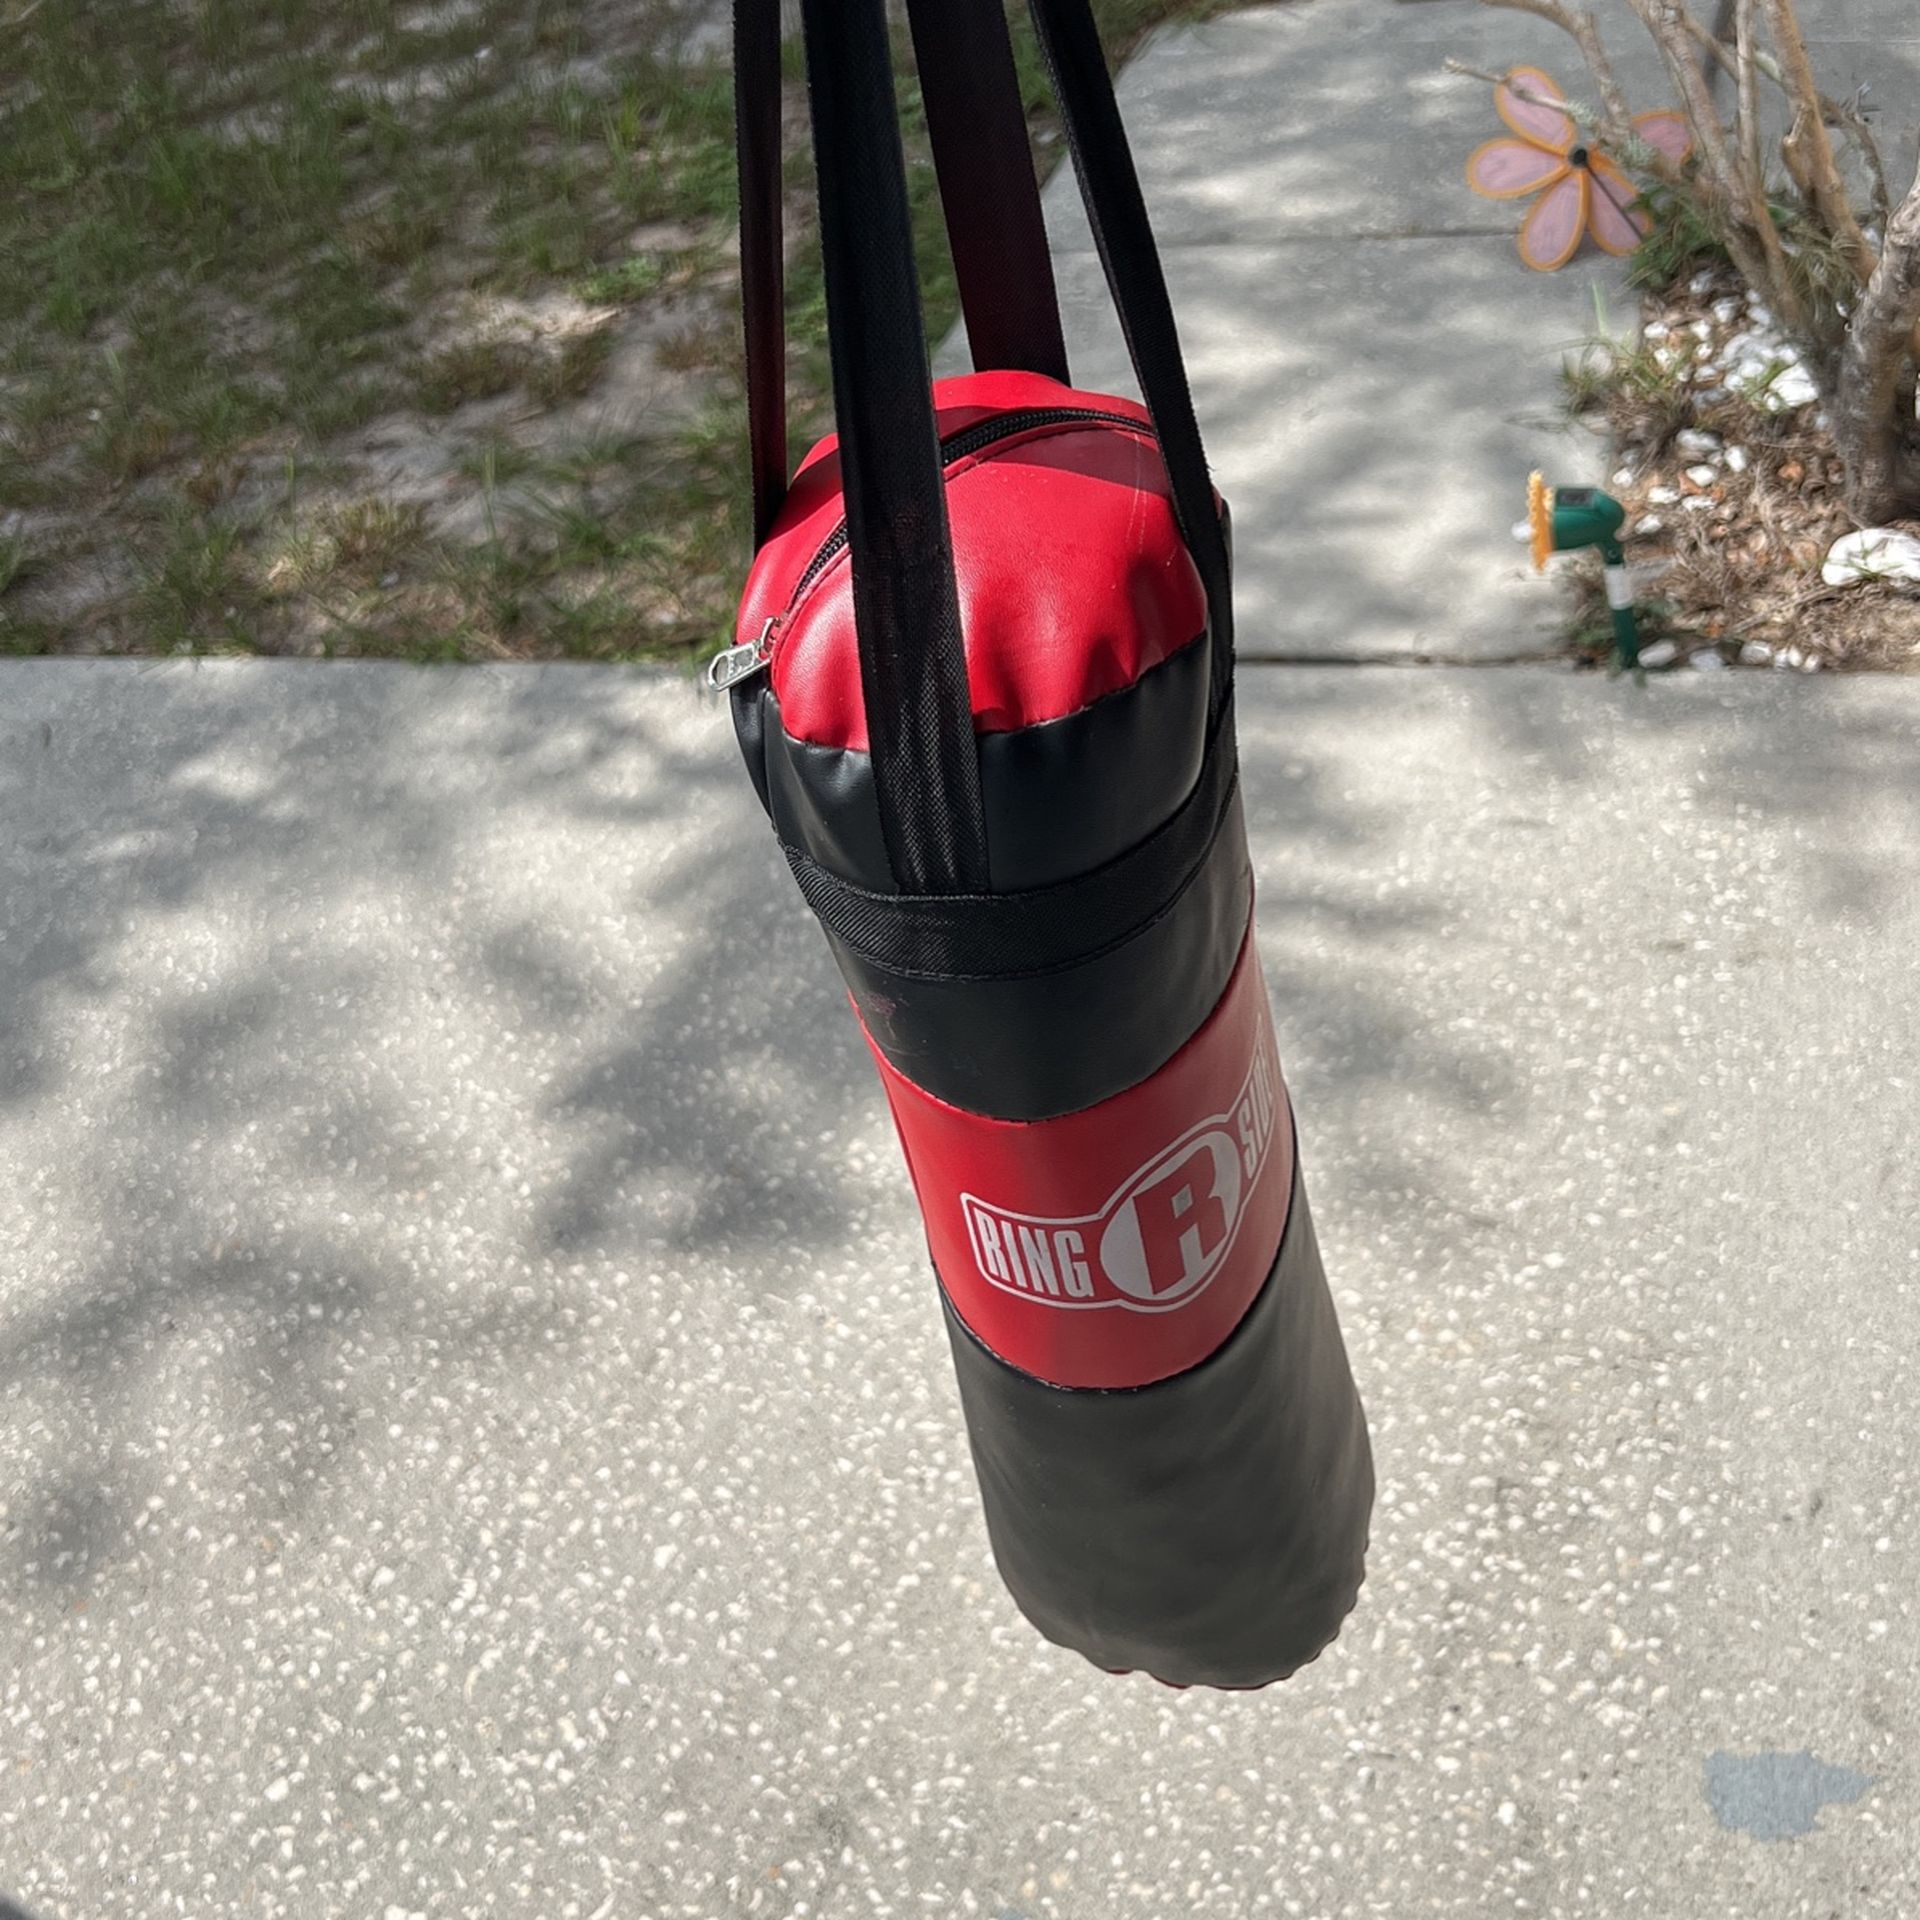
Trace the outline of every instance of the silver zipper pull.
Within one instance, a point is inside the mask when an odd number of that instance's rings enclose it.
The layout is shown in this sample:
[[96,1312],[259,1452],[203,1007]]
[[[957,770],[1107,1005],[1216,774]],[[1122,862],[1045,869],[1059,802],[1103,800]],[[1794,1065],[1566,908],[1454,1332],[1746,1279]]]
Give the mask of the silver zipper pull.
[[780,619],[777,615],[768,618],[757,638],[752,642],[734,646],[715,656],[707,669],[707,683],[714,691],[724,691],[750,678],[767,667],[773,653],[773,636]]

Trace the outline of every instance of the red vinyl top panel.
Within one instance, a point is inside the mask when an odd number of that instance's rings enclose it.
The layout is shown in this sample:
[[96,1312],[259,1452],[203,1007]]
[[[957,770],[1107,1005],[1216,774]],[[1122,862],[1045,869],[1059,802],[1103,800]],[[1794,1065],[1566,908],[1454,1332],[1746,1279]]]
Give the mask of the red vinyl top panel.
[[[936,418],[942,439],[997,414],[1039,407],[1090,408],[1140,421],[1143,433],[1093,422],[1039,429],[1000,441],[948,468],[947,496],[976,730],[1011,731],[1062,717],[1128,685],[1199,635],[1206,623],[1204,590],[1178,531],[1160,456],[1139,403],[1070,388],[1032,373],[1000,371],[958,377],[935,383]],[[794,738],[826,746],[867,749],[848,559],[843,549],[795,601],[793,589],[844,516],[835,437],[811,449],[751,573],[740,614],[739,639],[751,642],[778,615],[771,672],[785,730]]]

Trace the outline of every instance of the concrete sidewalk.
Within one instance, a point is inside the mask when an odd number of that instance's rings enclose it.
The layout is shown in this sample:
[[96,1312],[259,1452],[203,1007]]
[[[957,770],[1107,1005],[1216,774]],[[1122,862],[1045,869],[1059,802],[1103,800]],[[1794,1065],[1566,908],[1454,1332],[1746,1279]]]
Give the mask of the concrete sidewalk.
[[[1605,479],[1606,446],[1566,419],[1559,368],[1597,330],[1630,331],[1638,310],[1617,263],[1590,249],[1557,275],[1529,273],[1513,249],[1522,208],[1476,198],[1463,179],[1468,153],[1501,130],[1488,86],[1444,71],[1449,56],[1490,72],[1536,63],[1579,98],[1591,87],[1570,37],[1542,20],[1461,0],[1296,0],[1158,34],[1121,77],[1121,101],[1165,258],[1214,469],[1235,511],[1241,650],[1245,657],[1525,658],[1564,643],[1567,604],[1555,584],[1533,577],[1511,536],[1532,467],[1565,481]],[[1920,18],[1910,0],[1802,0],[1801,13],[1825,84],[1842,96],[1865,83],[1886,143],[1888,171],[1904,182],[1920,107]],[[1096,389],[1132,390],[1131,373],[1067,167],[1051,182],[1048,205],[1078,382]],[[1674,91],[1646,33],[1618,0],[1598,9],[1623,87],[1636,110],[1672,104]],[[967,364],[958,339],[947,342],[942,370]]]
[[1902,1920],[1916,1904],[1920,1540],[1908,1373],[1920,1336],[1914,1089],[1920,1078],[1920,686],[1732,677],[1635,689],[1566,675],[1249,670],[1241,698],[1262,935],[1317,1213],[1382,1468],[1371,1581],[1343,1642],[1297,1682],[1257,1697],[1186,1695],[1100,1676],[1026,1630],[992,1575],[906,1179],[836,979],[751,802],[721,711],[670,678],[620,670],[93,662],[0,670],[0,1657],[0,1893],[40,1920],[250,1916],[987,1916],[1827,1915]]

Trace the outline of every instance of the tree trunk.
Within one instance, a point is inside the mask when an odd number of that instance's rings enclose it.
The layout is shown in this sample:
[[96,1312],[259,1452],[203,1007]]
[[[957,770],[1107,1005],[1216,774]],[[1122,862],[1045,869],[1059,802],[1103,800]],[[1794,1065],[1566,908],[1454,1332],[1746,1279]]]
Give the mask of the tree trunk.
[[1872,525],[1903,516],[1920,515],[1920,423],[1916,423],[1909,397],[1913,389],[1911,353],[1916,325],[1920,325],[1920,177],[1890,221],[1880,257],[1852,317],[1841,355],[1831,413],[1836,444],[1846,470],[1846,508],[1859,525]]

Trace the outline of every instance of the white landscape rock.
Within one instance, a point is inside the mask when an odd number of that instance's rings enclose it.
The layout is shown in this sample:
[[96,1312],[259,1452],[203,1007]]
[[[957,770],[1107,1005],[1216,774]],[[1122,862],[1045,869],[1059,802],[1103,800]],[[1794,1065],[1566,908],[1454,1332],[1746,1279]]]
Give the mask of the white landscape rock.
[[1776,375],[1766,388],[1766,402],[1780,410],[1790,410],[1813,403],[1818,397],[1818,389],[1805,367],[1796,360]]
[[1844,534],[1830,549],[1821,571],[1827,585],[1840,586],[1878,580],[1894,580],[1920,583],[1920,537],[1892,528],[1868,528]]
[[1642,649],[1639,655],[1640,664],[1649,668],[1660,668],[1668,665],[1676,658],[1678,651],[1676,644],[1669,640],[1659,640]]
[[1714,484],[1719,478],[1718,468],[1710,464],[1701,463],[1690,466],[1685,470],[1686,478],[1697,486],[1708,486]]
[[1773,411],[1786,411],[1810,404],[1818,398],[1817,389],[1796,348],[1756,313],[1754,327],[1732,335],[1721,349],[1725,379],[1730,386],[1745,391],[1755,401]]
[[1750,455],[1744,447],[1734,446],[1727,449],[1724,456],[1726,465],[1730,471],[1737,474],[1746,471],[1750,463]]
[[1689,666],[1695,670],[1712,672],[1724,670],[1727,664],[1723,656],[1716,650],[1708,649],[1693,653],[1689,658]]
[[1708,430],[1697,428],[1684,428],[1674,436],[1674,445],[1682,455],[1697,458],[1714,455],[1720,452],[1723,443],[1720,435]]

